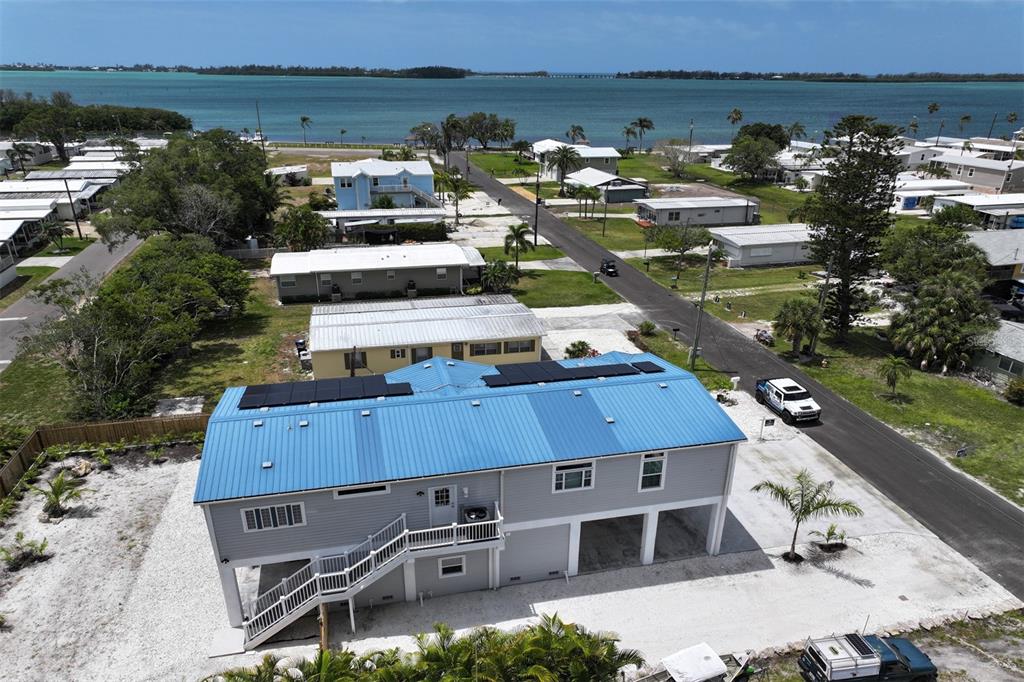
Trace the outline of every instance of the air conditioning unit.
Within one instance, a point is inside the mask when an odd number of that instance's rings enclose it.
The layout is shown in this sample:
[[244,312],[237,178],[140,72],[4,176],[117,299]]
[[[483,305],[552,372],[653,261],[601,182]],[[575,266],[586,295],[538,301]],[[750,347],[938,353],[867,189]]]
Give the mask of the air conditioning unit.
[[461,514],[463,523],[472,523],[483,522],[493,520],[490,506],[466,505],[461,508]]

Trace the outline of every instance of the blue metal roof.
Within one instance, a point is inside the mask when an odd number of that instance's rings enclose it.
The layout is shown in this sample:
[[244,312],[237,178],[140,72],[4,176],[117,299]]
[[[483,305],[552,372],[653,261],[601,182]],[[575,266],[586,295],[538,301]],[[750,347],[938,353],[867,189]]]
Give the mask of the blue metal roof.
[[245,387],[228,388],[210,418],[194,499],[196,503],[547,463],[575,459],[745,440],[744,435],[693,375],[652,354],[609,353],[595,358],[560,361],[565,366],[651,361],[665,368],[665,372],[494,388],[487,387],[480,377],[497,373],[495,367],[437,357],[387,374],[389,382],[410,382],[414,395],[244,410],[237,407]]

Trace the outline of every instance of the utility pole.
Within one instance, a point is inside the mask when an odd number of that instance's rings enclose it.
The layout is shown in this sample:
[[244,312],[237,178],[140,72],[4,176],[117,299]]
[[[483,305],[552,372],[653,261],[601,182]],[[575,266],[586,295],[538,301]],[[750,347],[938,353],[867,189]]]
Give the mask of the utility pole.
[[83,237],[78,218],[76,208],[69,189],[67,178],[63,178],[64,183],[71,210],[75,223],[79,239],[82,239]]
[[997,119],[998,113],[993,113],[993,117],[987,137],[989,139],[991,139],[995,124]]
[[693,344],[690,350],[690,372],[694,371],[697,358],[700,353],[700,339],[701,329],[711,264],[714,251],[714,241],[708,243],[708,251],[700,301],[698,312],[698,317]]
[[691,117],[689,125],[689,142],[687,163],[693,163],[692,150],[693,138],[694,122]]
[[539,209],[541,200],[540,193],[540,164],[538,161],[538,166],[536,178],[535,197],[535,215],[534,224],[533,245],[536,249],[538,245],[539,219]]
[[812,358],[814,356],[818,339],[820,334],[820,330],[823,323],[823,315],[824,307],[828,293],[831,276],[831,265],[832,261],[830,260],[826,270],[826,277],[822,288],[819,294],[818,309],[816,314],[818,321],[818,330],[812,336],[809,346],[809,353]]
[[256,100],[257,129],[260,139],[261,147],[265,163],[267,163],[267,159],[265,145],[265,137],[262,132],[262,128],[261,121],[259,105],[258,100]]
[[607,190],[606,188],[604,198],[604,211],[602,227],[602,237],[605,237],[607,219],[608,215],[608,209]]

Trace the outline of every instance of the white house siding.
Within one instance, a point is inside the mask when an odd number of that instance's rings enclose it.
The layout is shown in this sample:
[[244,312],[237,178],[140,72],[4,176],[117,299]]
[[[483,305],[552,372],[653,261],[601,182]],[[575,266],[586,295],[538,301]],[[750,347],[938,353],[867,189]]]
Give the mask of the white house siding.
[[[221,555],[218,560],[226,558],[232,565],[247,565],[281,560],[280,555],[291,555],[297,559],[341,551],[345,548],[360,543],[405,512],[408,529],[430,528],[428,488],[453,485],[457,488],[456,511],[463,505],[491,505],[499,499],[499,475],[496,471],[441,478],[398,482],[391,485],[390,493],[335,499],[333,490],[315,491],[294,495],[282,495],[211,504],[210,508],[217,545]],[[306,525],[244,533],[241,510],[245,508],[302,502],[305,508]]]
[[737,247],[729,245],[724,248],[728,267],[753,267],[805,263],[810,261],[810,250],[806,244],[783,243],[781,244],[768,244]]
[[[489,550],[479,550],[469,552],[455,552],[441,556],[422,557],[416,558],[414,563],[417,593],[423,593],[425,598],[489,588]],[[464,556],[465,575],[439,578],[439,562],[443,557]]]
[[562,576],[568,565],[569,538],[570,528],[568,524],[557,525],[513,531],[507,534],[505,550],[500,553],[500,586],[550,579]]
[[674,451],[667,453],[664,489],[638,492],[641,455],[598,458],[595,464],[593,488],[555,493],[552,489],[553,465],[508,470],[505,475],[503,515],[507,523],[563,518],[582,514],[610,512],[609,517],[617,510],[718,496],[725,490],[731,446],[727,444]]
[[[728,225],[741,225],[753,223],[758,210],[758,204],[752,202],[748,205],[742,206],[729,206],[718,208],[707,207],[693,208],[657,208],[654,222],[658,225],[698,225],[705,226]],[[678,214],[678,219],[669,220],[671,214]],[[641,213],[640,218],[647,217]]]
[[[435,295],[459,293],[464,280],[476,276],[476,268],[462,268],[458,266],[447,266],[445,279],[438,279],[437,268],[395,268],[393,279],[388,279],[387,270],[369,270],[361,272],[362,278],[361,283],[353,284],[352,271],[341,271],[323,274],[331,276],[331,283],[338,286],[344,299],[404,295],[407,285],[411,281],[415,282],[420,295]],[[294,274],[295,286],[281,286],[281,276],[276,277],[279,299],[283,302],[309,300],[331,300],[332,286],[321,282],[321,275],[317,274]]]

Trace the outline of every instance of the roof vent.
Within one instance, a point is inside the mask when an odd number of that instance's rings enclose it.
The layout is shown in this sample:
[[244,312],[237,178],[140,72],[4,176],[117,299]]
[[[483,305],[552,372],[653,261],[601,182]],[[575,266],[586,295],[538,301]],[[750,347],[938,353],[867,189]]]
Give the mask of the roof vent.
[[432,367],[432,365],[431,363],[427,363],[423,365],[424,370],[425,369],[428,369]]
[[607,417],[606,415],[605,419],[606,423],[611,424],[615,423],[615,421],[613,417]]
[[361,412],[361,416],[365,417],[369,417],[371,415],[371,411],[369,410],[362,410]]
[[274,462],[270,461],[263,461],[261,467],[263,469],[268,469],[272,468]]
[[261,406],[259,409],[260,412],[267,412],[269,411],[269,407],[267,406]]
[[377,396],[376,400],[380,402],[381,401],[383,401],[387,398],[384,396]]
[[541,381],[536,383],[538,384],[536,385],[541,386],[545,386],[547,382]]
[[264,425],[264,421],[261,419],[257,420],[254,420],[252,424],[254,428],[261,427]]
[[582,391],[578,390],[574,390],[572,394],[576,397],[578,397],[582,396]]
[[481,404],[482,403],[478,400],[472,400],[471,402],[471,406],[475,407],[479,407]]
[[661,388],[664,389],[668,387],[668,384],[663,382],[662,382],[658,384],[660,389]]
[[299,423],[299,427],[301,428],[308,427],[309,425],[309,421],[307,420],[300,420]]
[[318,407],[319,403],[317,402],[311,402],[309,405],[309,407],[314,408]]
[[451,367],[455,366],[455,362],[450,360],[446,362],[446,365],[450,367]]
[[596,380],[601,381],[605,381],[606,379],[606,377],[604,376],[600,376],[596,378],[598,379]]

